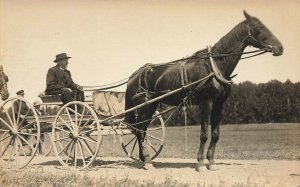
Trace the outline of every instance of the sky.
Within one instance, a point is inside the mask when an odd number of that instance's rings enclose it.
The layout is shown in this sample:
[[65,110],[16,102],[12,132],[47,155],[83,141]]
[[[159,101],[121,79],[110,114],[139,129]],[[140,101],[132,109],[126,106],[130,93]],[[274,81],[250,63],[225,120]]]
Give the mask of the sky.
[[[275,79],[284,82],[288,79],[294,82],[300,82],[300,50],[300,0],[281,1],[277,0],[229,0],[225,1],[217,0],[208,1],[202,0],[187,0],[183,1],[175,0],[84,0],[0,0],[0,62],[9,78],[8,88],[11,96],[15,96],[15,92],[21,89],[25,90],[25,97],[32,102],[39,99],[38,94],[46,89],[46,75],[49,68],[56,65],[53,61],[56,54],[65,52],[72,57],[69,61],[69,66],[74,82],[84,86],[96,86],[111,83],[127,78],[137,69],[147,63],[164,63],[188,56],[208,45],[213,45],[236,25],[244,20],[243,10],[260,19],[284,45],[284,55],[277,57],[267,54],[240,61],[233,74],[239,74],[234,79],[235,83],[250,81],[256,83],[264,83]],[[125,86],[116,89],[124,92]]]

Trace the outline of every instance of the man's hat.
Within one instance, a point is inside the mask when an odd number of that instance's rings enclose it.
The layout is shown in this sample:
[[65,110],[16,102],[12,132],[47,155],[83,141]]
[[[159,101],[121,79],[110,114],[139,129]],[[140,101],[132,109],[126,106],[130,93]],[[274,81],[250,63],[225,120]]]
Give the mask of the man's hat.
[[54,62],[59,62],[57,61],[70,58],[72,57],[68,57],[66,53],[60,53],[62,54],[57,54],[56,56],[56,60],[55,58]]
[[18,95],[24,95],[24,90],[20,90],[15,93]]

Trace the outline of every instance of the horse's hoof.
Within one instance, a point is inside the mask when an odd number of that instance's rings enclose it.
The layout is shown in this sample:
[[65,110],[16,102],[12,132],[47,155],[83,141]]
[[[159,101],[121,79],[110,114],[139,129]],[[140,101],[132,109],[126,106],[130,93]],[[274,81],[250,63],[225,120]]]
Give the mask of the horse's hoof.
[[213,165],[209,165],[208,168],[209,170],[214,171],[219,170],[219,169],[216,164],[211,164]]
[[205,164],[198,164],[196,167],[196,171],[200,172],[204,172],[207,171],[207,168]]
[[151,170],[155,169],[153,165],[151,164],[145,164],[144,167],[145,170]]

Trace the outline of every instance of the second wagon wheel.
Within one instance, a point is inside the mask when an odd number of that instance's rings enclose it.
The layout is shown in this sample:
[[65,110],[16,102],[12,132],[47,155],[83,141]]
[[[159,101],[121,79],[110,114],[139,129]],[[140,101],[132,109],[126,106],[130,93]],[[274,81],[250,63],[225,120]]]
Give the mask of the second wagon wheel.
[[39,139],[40,141],[40,125],[38,116],[33,106],[27,101],[21,98],[11,98],[2,105],[0,109],[0,167],[9,168],[22,168],[28,165],[34,157],[37,150]]
[[[147,129],[145,140],[145,142],[148,148],[148,150],[150,154],[151,160],[155,159],[160,153],[162,149],[164,144],[165,132],[165,125],[163,119],[158,111],[156,111],[153,116],[151,121]],[[127,156],[135,160],[139,161],[139,147],[137,138],[135,134],[129,133],[131,134],[127,133],[125,134],[120,136],[121,145],[123,149]]]
[[63,166],[75,168],[83,169],[87,167],[92,164],[97,155],[102,141],[102,137],[100,133],[100,127],[98,118],[96,114],[90,106],[85,103],[77,101],[73,101],[65,105],[59,110],[53,123],[52,136],[53,149],[60,162]]

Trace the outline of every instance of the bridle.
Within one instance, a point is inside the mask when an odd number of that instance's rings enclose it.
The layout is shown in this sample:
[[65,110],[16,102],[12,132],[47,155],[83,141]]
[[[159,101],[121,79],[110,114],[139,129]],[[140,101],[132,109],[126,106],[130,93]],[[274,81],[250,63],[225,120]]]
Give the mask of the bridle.
[[4,85],[5,86],[6,86],[8,81],[8,77],[5,75],[3,71],[0,72],[1,76],[0,89],[1,91]]
[[[272,46],[256,39],[252,34],[251,32],[253,29],[249,23],[247,26],[248,31],[248,35],[244,38],[236,48],[234,48],[230,51],[225,53],[221,53],[209,52],[207,57],[214,57],[216,58],[225,57],[239,55],[256,53],[258,53],[250,56],[240,58],[240,59],[244,59],[249,58],[263,54],[267,52],[272,52]],[[252,40],[259,45],[263,47],[259,49],[246,52],[233,52],[233,51],[241,49],[244,46],[252,46],[251,44],[251,40]]]

